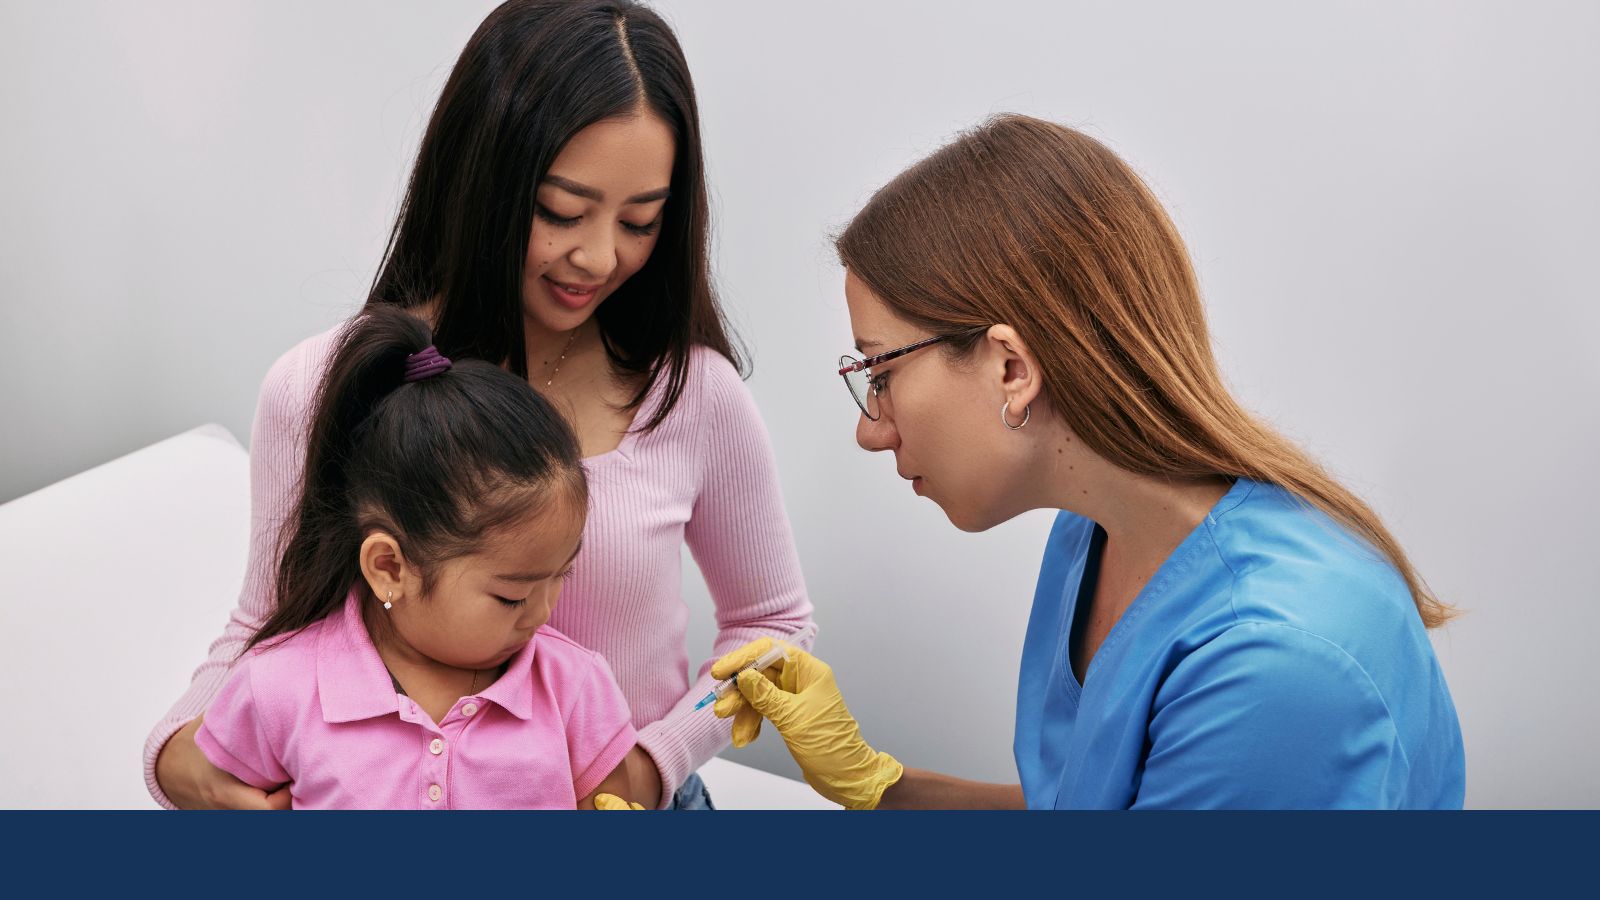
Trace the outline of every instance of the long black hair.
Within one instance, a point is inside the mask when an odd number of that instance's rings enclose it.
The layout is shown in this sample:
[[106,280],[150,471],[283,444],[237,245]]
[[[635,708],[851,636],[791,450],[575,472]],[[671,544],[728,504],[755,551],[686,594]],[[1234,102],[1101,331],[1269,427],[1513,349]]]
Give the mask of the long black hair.
[[539,186],[562,147],[579,131],[602,120],[632,115],[644,105],[672,128],[677,149],[659,240],[646,264],[607,298],[595,314],[611,365],[625,373],[649,376],[629,405],[640,405],[658,380],[665,378],[664,400],[642,430],[656,428],[682,395],[692,346],[707,345],[744,370],[712,288],[709,267],[709,213],[696,99],[687,64],[673,32],[656,13],[630,0],[510,0],[494,10],[471,37],[452,70],[424,134],[403,203],[366,304],[412,307],[439,299],[435,340],[445,356],[481,358],[527,377],[522,294],[524,266]]
[[389,306],[365,311],[346,324],[315,398],[300,494],[279,559],[276,611],[253,636],[246,648],[318,621],[341,607],[349,591],[361,581],[359,549],[368,532],[379,528],[395,537],[405,557],[421,569],[425,590],[430,590],[432,565],[473,550],[487,531],[535,513],[559,491],[585,509],[587,492],[578,442],[562,415],[523,379],[483,360],[457,360],[448,370],[411,383],[404,382],[407,357],[424,350],[432,341],[429,328],[413,315]]

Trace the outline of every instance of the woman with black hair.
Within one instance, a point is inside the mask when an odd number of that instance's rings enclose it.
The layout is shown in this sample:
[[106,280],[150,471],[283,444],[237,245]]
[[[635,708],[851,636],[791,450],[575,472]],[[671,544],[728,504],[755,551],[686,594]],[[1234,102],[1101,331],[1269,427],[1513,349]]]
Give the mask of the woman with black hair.
[[[639,742],[627,758],[629,776],[647,804],[704,809],[710,801],[694,771],[729,743],[729,725],[691,707],[709,689],[711,660],[759,636],[791,637],[809,624],[811,611],[780,495],[770,446],[710,285],[708,208],[693,86],[677,38],[656,14],[628,0],[509,0],[483,21],[453,68],[424,134],[403,204],[366,305],[397,305],[428,324],[441,355],[490,361],[524,378],[564,412],[577,435],[590,485],[589,514],[574,573],[549,624],[607,659],[631,708]],[[281,535],[301,483],[309,409],[338,335],[335,329],[302,342],[278,360],[263,383],[252,436],[252,534],[250,559],[238,607],[185,694],[149,736],[145,756],[147,784],[159,803],[181,807],[283,807],[289,793],[254,789],[210,765],[193,742],[205,709],[247,640],[274,611]],[[683,542],[695,555],[716,604],[718,635],[692,684],[686,676],[686,608],[679,593]]]

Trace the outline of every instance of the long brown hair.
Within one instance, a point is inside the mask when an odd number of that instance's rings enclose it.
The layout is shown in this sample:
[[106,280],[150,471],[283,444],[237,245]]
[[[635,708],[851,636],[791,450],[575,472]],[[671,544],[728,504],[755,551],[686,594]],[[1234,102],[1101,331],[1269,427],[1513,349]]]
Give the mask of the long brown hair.
[[1195,274],[1182,239],[1154,195],[1130,167],[1099,142],[1070,128],[1024,116],[1003,114],[960,136],[880,189],[835,241],[842,264],[902,318],[946,339],[947,352],[960,356],[970,352],[987,324],[1007,323],[1017,330],[1043,367],[1045,394],[1067,424],[1094,452],[1129,472],[1152,476],[1249,478],[1281,487],[1325,513],[1388,558],[1402,575],[1426,627],[1442,625],[1455,611],[1435,597],[1378,516],[1301,449],[1243,409],[1227,390],[1217,370]]

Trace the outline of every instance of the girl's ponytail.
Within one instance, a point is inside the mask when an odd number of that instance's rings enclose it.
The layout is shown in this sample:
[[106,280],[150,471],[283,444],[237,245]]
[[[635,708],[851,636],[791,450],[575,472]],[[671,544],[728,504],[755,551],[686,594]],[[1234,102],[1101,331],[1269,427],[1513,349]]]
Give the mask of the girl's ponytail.
[[344,327],[314,400],[301,490],[296,509],[284,532],[276,584],[277,608],[245,648],[316,622],[342,606],[348,592],[360,582],[359,548],[367,532],[378,527],[396,536],[408,558],[422,566],[465,551],[486,529],[531,512],[552,484],[564,485],[583,503],[587,496],[576,439],[560,415],[523,380],[479,360],[453,363],[432,352],[430,329],[417,318],[393,307],[371,307]]

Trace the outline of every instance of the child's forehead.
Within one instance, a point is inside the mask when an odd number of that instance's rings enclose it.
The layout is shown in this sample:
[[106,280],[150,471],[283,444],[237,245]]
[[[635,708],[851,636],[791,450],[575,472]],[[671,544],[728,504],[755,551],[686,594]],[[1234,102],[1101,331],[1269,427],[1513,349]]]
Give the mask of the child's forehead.
[[506,570],[528,571],[562,565],[574,552],[581,537],[583,520],[558,509],[547,509],[489,531],[477,555],[485,564],[523,568]]

